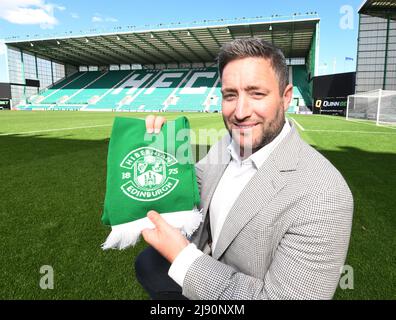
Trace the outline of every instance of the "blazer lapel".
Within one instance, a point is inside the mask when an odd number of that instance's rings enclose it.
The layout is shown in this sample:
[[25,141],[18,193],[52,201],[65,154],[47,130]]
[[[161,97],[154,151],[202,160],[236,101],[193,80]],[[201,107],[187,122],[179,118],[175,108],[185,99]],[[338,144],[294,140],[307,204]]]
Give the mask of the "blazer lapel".
[[213,257],[218,260],[234,239],[243,228],[264,206],[268,204],[283,187],[285,182],[279,172],[275,165],[272,161],[267,161],[245,187],[235,202],[228,215],[225,221],[219,236],[219,240],[214,251]]
[[235,202],[228,215],[219,236],[219,240],[213,253],[214,259],[219,259],[224,252],[242,229],[261,209],[269,203],[284,186],[287,182],[281,172],[296,170],[299,150],[301,145],[298,134],[294,126],[292,126],[292,130],[277,147],[245,187]]
[[[194,238],[198,240],[196,244],[198,248],[202,249],[208,241],[208,235],[207,230],[209,222],[208,215],[207,215],[209,207],[211,201],[215,190],[224,172],[228,165],[230,160],[230,156],[227,151],[227,147],[230,141],[229,137],[225,136],[222,140],[218,146],[220,150],[217,149],[214,153],[214,156],[208,159],[209,163],[207,172],[205,172],[205,185],[210,187],[202,189],[201,198],[203,202],[202,210],[203,218],[203,222],[198,229]],[[216,155],[221,155],[222,159],[216,159]]]

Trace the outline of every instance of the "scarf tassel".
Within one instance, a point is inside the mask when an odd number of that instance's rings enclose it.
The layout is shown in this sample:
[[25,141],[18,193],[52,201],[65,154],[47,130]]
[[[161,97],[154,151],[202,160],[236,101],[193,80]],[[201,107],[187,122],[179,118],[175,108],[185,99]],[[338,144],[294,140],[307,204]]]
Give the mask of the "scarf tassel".
[[[141,219],[118,225],[112,226],[112,230],[106,240],[102,245],[102,250],[115,249],[122,250],[135,245],[140,237],[141,231],[147,228],[151,229],[155,228],[154,224],[146,217]],[[181,230],[181,231],[186,237],[190,237],[199,226],[203,220],[203,216],[200,210],[195,208],[190,211],[181,211],[161,214],[162,217],[172,226]]]

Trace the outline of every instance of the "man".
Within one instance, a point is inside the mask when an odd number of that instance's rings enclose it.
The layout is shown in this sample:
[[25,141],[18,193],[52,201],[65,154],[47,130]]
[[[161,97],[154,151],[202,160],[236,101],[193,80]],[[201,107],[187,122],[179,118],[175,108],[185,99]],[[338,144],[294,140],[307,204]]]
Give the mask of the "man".
[[[151,211],[147,215],[155,225],[155,229],[145,229],[142,234],[145,240],[152,246],[141,253],[136,262],[137,277],[152,298],[225,299],[331,299],[337,287],[341,270],[346,257],[351,228],[353,209],[353,200],[350,190],[340,173],[320,154],[302,140],[293,124],[284,118],[291,100],[293,87],[288,82],[288,68],[281,51],[263,40],[250,38],[236,40],[223,46],[219,54],[218,62],[222,85],[222,111],[224,122],[229,134],[210,149],[206,157],[195,165],[200,188],[201,204],[205,220],[189,241],[164,221],[158,213]],[[146,119],[147,131],[158,132],[165,120],[161,117],[150,116]],[[227,160],[219,162],[219,155]]]

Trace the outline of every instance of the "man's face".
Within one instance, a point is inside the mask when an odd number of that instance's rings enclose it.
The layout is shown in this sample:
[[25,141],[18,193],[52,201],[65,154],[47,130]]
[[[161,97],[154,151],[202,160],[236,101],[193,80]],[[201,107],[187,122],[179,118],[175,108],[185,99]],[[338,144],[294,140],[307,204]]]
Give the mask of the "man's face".
[[224,122],[233,139],[239,146],[242,154],[248,154],[256,151],[273,140],[278,135],[282,128],[285,120],[284,114],[288,107],[292,96],[292,85],[288,85],[283,94],[280,94],[279,88],[278,79],[269,61],[263,58],[255,58],[249,57],[232,61],[227,64],[223,70],[222,79],[222,110]]

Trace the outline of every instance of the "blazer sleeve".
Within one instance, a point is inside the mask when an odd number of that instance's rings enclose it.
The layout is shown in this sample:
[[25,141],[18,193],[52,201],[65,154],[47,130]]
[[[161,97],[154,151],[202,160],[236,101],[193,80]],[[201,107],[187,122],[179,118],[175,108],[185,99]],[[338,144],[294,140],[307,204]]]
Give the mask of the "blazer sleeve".
[[347,184],[344,188],[335,186],[308,198],[295,209],[296,218],[278,245],[267,273],[263,279],[258,279],[240,272],[232,267],[221,262],[207,255],[203,255],[194,261],[187,273],[183,285],[183,295],[191,299],[331,299],[335,293],[347,253],[351,228],[353,211],[353,199]]

